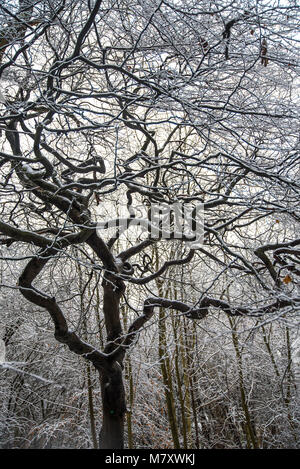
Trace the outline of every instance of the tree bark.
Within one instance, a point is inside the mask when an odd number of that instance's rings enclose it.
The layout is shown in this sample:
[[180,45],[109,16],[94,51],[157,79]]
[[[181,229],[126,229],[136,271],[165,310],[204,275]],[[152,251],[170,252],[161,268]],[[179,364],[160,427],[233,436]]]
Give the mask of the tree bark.
[[100,377],[102,398],[103,416],[102,426],[99,437],[99,449],[124,449],[124,430],[126,407],[124,386],[123,384],[122,369],[118,362],[115,362],[112,368],[112,373],[108,373],[100,371]]
[[[103,412],[103,417],[102,426],[99,437],[99,449],[124,449],[124,430],[126,407],[125,393],[122,374],[125,351],[121,351],[116,358],[111,358],[111,364],[108,370],[99,370],[101,389]],[[105,348],[105,353],[110,354],[119,346],[123,333],[120,320],[120,310],[119,306],[121,297],[125,289],[124,283],[112,274],[106,274],[103,281],[104,297],[103,309],[107,335],[107,344]]]

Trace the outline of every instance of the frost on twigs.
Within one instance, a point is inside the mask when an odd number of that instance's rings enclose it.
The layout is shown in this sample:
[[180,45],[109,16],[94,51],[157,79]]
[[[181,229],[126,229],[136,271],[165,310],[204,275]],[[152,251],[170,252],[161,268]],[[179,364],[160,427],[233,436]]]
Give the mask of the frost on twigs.
[[4,363],[6,358],[6,348],[5,343],[3,339],[0,339],[0,363]]

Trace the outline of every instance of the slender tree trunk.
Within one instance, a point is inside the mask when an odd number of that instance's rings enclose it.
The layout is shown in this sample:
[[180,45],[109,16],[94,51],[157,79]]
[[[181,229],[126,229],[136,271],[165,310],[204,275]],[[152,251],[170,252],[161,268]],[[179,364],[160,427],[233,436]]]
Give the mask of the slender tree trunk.
[[244,383],[243,368],[243,364],[242,353],[240,349],[238,335],[235,321],[229,317],[229,321],[231,326],[233,344],[237,360],[238,373],[241,402],[245,418],[245,421],[243,426],[247,442],[247,448],[250,449],[252,448],[257,449],[259,448],[258,441],[256,435],[255,427],[253,423],[251,413],[247,401],[245,384]]
[[129,412],[127,409],[127,423],[128,443],[128,449],[133,449],[134,447],[133,439],[132,420],[132,410],[134,403],[134,386],[133,379],[131,362],[129,356],[126,361],[126,367],[127,375],[126,379],[128,380],[129,392],[128,401],[129,399]]
[[[177,389],[180,406],[181,422],[182,428],[183,446],[184,450],[188,448],[187,427],[186,409],[186,405],[185,398],[183,390],[184,390],[183,386],[184,382],[184,376],[185,375],[181,376],[180,363],[179,363],[181,355],[184,354],[180,347],[179,339],[177,333],[178,328],[180,332],[180,325],[176,318],[173,321],[173,332],[176,346],[175,351],[175,368],[177,384],[178,388]],[[183,368],[183,374],[185,371]]]
[[[175,449],[180,449],[179,433],[175,405],[175,398],[173,388],[171,367],[167,347],[166,336],[167,332],[166,323],[166,314],[164,308],[159,308],[159,340],[158,351],[164,386],[165,397],[167,406],[168,417],[174,446]],[[168,297],[169,290],[163,291],[163,281],[156,280],[159,295],[162,296]],[[158,271],[158,251],[155,249],[156,257],[156,268]]]
[[93,393],[93,387],[91,377],[91,373],[90,364],[91,363],[87,362],[87,378],[88,400],[88,404],[90,421],[91,433],[93,444],[94,449],[98,449],[97,438],[96,428],[95,421],[94,400]]
[[160,308],[159,317],[159,355],[164,386],[168,415],[169,423],[172,435],[173,443],[175,449],[180,449],[180,444],[179,439],[177,419],[176,415],[174,394],[170,367],[169,358],[167,351],[166,342],[166,336],[165,313],[163,309],[164,308]]
[[197,406],[194,389],[195,388],[194,379],[194,372],[195,374],[193,358],[194,350],[194,335],[195,331],[189,332],[186,320],[183,321],[185,342],[186,358],[187,380],[189,391],[191,412],[194,423],[195,433],[195,445],[198,450],[200,445],[198,417]]

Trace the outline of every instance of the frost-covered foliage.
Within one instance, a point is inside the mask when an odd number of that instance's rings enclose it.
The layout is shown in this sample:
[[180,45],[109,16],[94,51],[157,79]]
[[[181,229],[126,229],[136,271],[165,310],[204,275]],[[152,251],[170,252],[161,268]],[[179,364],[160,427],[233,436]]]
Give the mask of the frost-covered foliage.
[[[1,444],[3,448],[152,448],[296,448],[299,444],[299,412],[297,394],[299,375],[299,117],[299,7],[295,0],[144,0],[2,0],[0,7],[0,342]],[[195,245],[182,229],[175,206],[190,214],[184,220],[204,243]],[[204,214],[197,226],[197,214]]]
[[[299,402],[297,394],[296,363],[292,366],[290,358],[295,343],[297,330],[289,317],[279,322],[242,318],[232,323],[221,313],[194,324],[168,310],[163,323],[155,321],[141,333],[137,343],[129,351],[124,368],[125,383],[127,394],[127,420],[125,428],[126,447],[141,448],[174,448],[174,427],[181,448],[253,448],[248,426],[252,427],[256,448],[297,448],[299,444]],[[58,345],[53,337],[50,323],[44,313],[28,307],[18,312],[18,326],[7,343],[7,363],[14,366],[0,369],[1,393],[1,448],[93,448],[88,387],[91,391],[97,431],[102,414],[98,374],[79,358],[74,359],[63,346]],[[90,281],[90,289],[82,295],[78,287],[78,280],[65,265],[64,277],[57,276],[56,281],[62,288],[61,294],[72,298],[68,303],[69,319],[76,330],[86,330],[95,344],[105,341],[105,331],[99,327],[96,279]],[[19,298],[13,297],[8,308],[15,309],[19,307]],[[128,321],[129,307],[123,303],[123,321]],[[87,281],[88,269],[81,274],[81,282]],[[82,298],[89,308],[80,313]],[[7,310],[6,321],[11,317],[11,311]],[[131,291],[131,301],[138,300]],[[8,321],[6,332],[7,339],[10,330]],[[171,419],[176,419],[172,433]],[[168,408],[168,400],[171,396],[172,406]],[[49,290],[55,286],[48,284]]]

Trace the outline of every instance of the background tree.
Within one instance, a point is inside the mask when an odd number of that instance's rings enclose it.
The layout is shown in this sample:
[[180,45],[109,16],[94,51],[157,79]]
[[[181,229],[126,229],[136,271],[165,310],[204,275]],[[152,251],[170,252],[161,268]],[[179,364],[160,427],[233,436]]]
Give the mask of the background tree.
[[[181,434],[186,446],[191,445],[191,427],[196,434],[195,446],[199,448],[202,430],[209,440],[209,422],[222,417],[204,412],[197,389],[200,376],[196,373],[199,357],[197,324],[225,313],[237,369],[237,388],[241,397],[243,417],[241,427],[249,447],[260,447],[247,396],[243,357],[244,345],[238,338],[239,318],[252,329],[263,325],[264,342],[273,366],[277,367],[267,328],[275,320],[285,325],[289,350],[289,330],[294,324],[299,303],[296,280],[299,273],[299,241],[297,234],[299,190],[297,156],[299,141],[295,83],[298,70],[295,33],[299,21],[296,2],[193,2],[141,1],[23,0],[18,5],[8,0],[1,5],[0,57],[1,91],[1,257],[6,268],[19,271],[17,287],[8,279],[2,287],[17,289],[39,311],[49,311],[56,340],[87,361],[85,368],[89,422],[95,447],[94,387],[90,364],[99,372],[102,398],[102,425],[99,441],[100,448],[122,448],[124,444],[124,423],[126,408],[123,374],[125,355],[140,332],[158,319],[157,334],[160,360],[173,445],[179,447]],[[174,203],[204,203],[204,244],[196,249],[184,239],[158,239],[132,226],[142,207]],[[179,427],[172,382],[189,389],[190,403],[180,396],[182,431]],[[174,381],[167,336],[169,327],[182,332],[175,335],[177,349]],[[287,387],[285,402],[289,408],[293,391],[291,361],[283,377]],[[125,217],[129,224],[128,229],[110,229],[109,221]],[[134,380],[134,365],[129,360],[126,371],[128,378]],[[238,428],[239,417],[232,423],[232,409],[228,408],[225,418]],[[181,377],[181,370],[186,362],[189,371]],[[133,384],[131,380],[130,400],[133,404]],[[292,427],[294,417],[288,412]],[[68,280],[61,278],[60,269]]]

